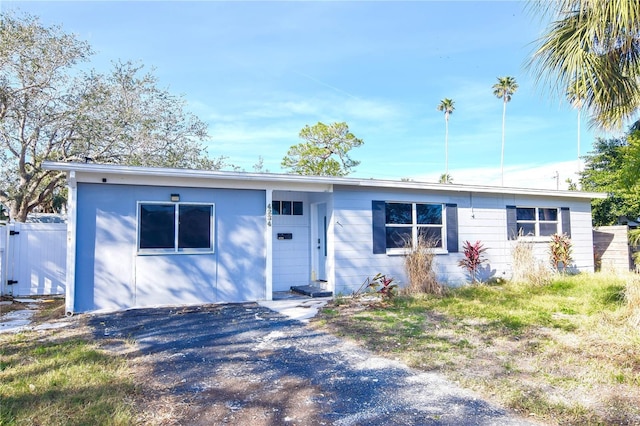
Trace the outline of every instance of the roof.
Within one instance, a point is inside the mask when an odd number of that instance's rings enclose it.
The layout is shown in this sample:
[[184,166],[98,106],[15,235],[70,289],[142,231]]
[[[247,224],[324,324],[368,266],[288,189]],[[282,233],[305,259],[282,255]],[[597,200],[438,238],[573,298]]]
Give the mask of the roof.
[[522,195],[587,199],[606,198],[607,194],[595,192],[488,186],[422,182],[325,176],[307,176],[287,174],[238,172],[130,166],[107,164],[63,162],[50,162],[46,161],[42,164],[45,169],[67,172],[68,179],[75,182],[84,182],[124,184],[163,185],[206,187],[215,187],[219,185],[258,189],[266,188],[331,192],[335,186],[371,188],[426,190],[430,191]]

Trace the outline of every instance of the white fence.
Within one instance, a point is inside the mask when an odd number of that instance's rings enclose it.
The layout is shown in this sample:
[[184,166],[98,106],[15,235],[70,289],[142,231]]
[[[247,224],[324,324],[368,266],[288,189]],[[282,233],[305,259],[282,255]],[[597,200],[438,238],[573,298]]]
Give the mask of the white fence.
[[12,223],[0,225],[0,249],[0,277],[2,281],[0,287],[1,295],[21,296],[65,294],[67,227],[65,223]]

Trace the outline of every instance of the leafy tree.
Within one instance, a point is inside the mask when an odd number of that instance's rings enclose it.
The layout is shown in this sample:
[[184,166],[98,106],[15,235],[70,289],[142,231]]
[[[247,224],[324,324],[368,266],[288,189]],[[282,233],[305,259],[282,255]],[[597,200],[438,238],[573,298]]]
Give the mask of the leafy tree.
[[580,174],[580,182],[583,190],[588,191],[606,192],[609,196],[605,199],[596,199],[592,201],[592,214],[594,225],[598,226],[615,224],[620,216],[637,217],[640,213],[640,197],[629,188],[623,184],[623,170],[629,169],[625,164],[628,145],[627,138],[604,139],[598,138],[594,143],[594,150],[585,157],[585,168]]
[[564,182],[568,184],[567,190],[572,191],[578,191],[578,184],[575,182],[570,178],[566,178]]
[[63,185],[65,174],[41,169],[42,161],[89,161],[135,165],[217,169],[224,165],[224,158],[209,159],[201,142],[207,135],[205,123],[186,111],[184,99],[159,88],[155,76],[128,62],[116,62],[110,73],[82,72],[77,66],[93,55],[90,46],[73,35],[64,33],[59,26],[45,27],[35,17],[4,14],[0,17],[0,143],[0,160],[3,166],[0,176],[0,202],[8,206],[12,220],[24,221],[30,211],[53,204]]
[[551,17],[551,23],[546,32],[538,41],[538,47],[528,65],[536,72],[539,80],[558,90],[560,94],[567,93],[573,88],[579,88],[580,98],[592,117],[592,123],[605,128],[621,127],[625,120],[634,118],[640,106],[640,9],[638,1],[620,0],[559,0],[551,2],[533,1],[544,15]]
[[445,175],[448,175],[448,126],[449,118],[455,109],[454,102],[452,99],[446,98],[441,100],[439,105],[437,106],[438,111],[444,112],[445,122]]
[[264,158],[261,156],[259,156],[257,161],[253,166],[253,171],[256,173],[269,173],[269,170],[264,168]]
[[503,77],[498,77],[498,83],[493,85],[493,94],[498,98],[503,100],[502,130],[501,160],[501,184],[504,185],[504,158],[505,136],[506,105],[511,99],[513,94],[517,91],[518,87],[515,78],[508,76]]
[[348,157],[350,150],[362,145],[363,141],[350,132],[346,122],[334,123],[329,125],[319,122],[313,126],[305,126],[298,136],[305,141],[290,148],[281,163],[282,167],[295,174],[306,175],[331,176],[346,176],[360,163]]

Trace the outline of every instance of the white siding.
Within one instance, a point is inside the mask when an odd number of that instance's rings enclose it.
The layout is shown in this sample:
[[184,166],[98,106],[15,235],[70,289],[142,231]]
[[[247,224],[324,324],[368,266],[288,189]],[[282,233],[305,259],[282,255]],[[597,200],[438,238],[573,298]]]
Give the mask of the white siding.
[[[447,195],[440,193],[436,194],[423,191],[393,190],[380,191],[344,188],[334,190],[335,270],[335,292],[347,294],[359,288],[363,281],[379,272],[390,275],[402,284],[406,282],[402,255],[372,254],[372,223],[371,200],[446,203],[453,203],[458,205],[458,229],[459,253],[437,255],[435,268],[439,279],[451,285],[459,285],[469,280],[457,263],[462,257],[462,244],[467,240],[473,243],[479,239],[487,249],[486,256],[488,260],[484,278],[495,277],[509,278],[511,271],[511,251],[514,241],[507,240],[506,205],[549,207],[570,207],[574,263],[577,269],[584,271],[593,271],[593,246],[591,228],[590,203],[586,200],[565,199],[557,197],[547,197],[456,193]],[[548,242],[535,242],[535,252],[541,261],[548,261]]]

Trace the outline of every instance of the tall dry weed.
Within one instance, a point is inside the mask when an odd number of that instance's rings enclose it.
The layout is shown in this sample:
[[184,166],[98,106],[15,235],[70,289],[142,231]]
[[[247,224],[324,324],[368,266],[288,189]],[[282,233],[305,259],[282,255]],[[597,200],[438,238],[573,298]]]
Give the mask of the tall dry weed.
[[624,292],[624,296],[626,304],[628,321],[632,327],[640,327],[640,275],[634,273],[627,282]]
[[512,251],[512,275],[511,279],[515,282],[526,283],[537,286],[541,286],[548,285],[552,279],[552,273],[544,262],[537,259],[534,254],[533,242],[518,241]]
[[408,294],[427,294],[442,295],[444,288],[438,281],[434,268],[435,253],[434,252],[435,242],[427,239],[419,238],[418,243],[416,247],[408,246],[409,252],[405,257],[405,268],[409,282],[408,286],[404,288],[404,292]]

